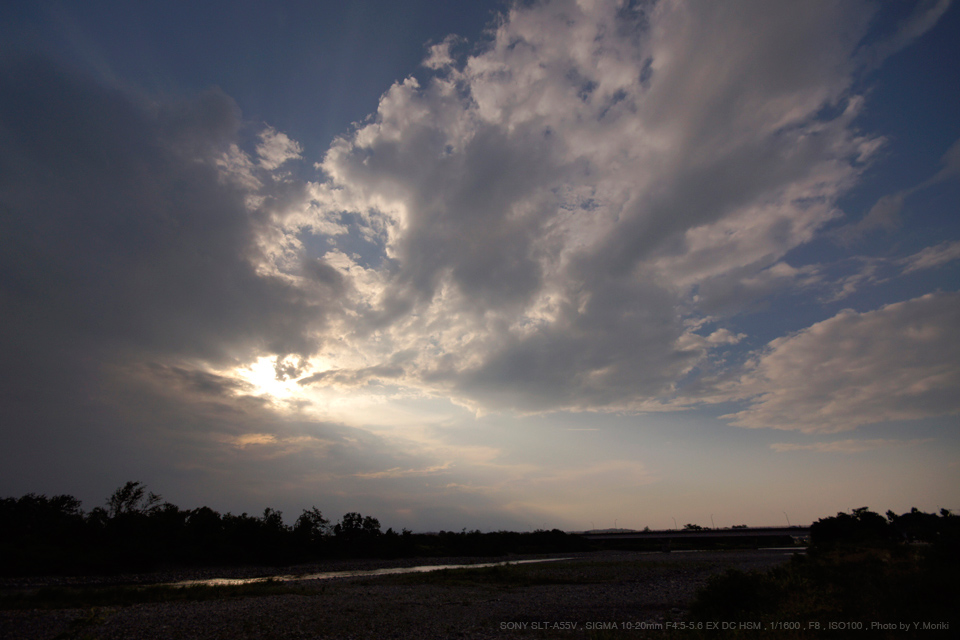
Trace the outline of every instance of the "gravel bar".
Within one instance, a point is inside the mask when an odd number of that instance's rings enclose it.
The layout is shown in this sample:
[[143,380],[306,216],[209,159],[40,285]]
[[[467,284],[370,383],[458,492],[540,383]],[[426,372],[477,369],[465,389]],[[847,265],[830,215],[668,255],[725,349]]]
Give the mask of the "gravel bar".
[[[695,594],[710,576],[730,569],[765,570],[788,560],[791,553],[781,550],[744,550],[719,552],[663,553],[601,552],[565,555],[571,559],[522,565],[524,580],[509,582],[412,578],[407,575],[346,577],[295,582],[305,593],[77,609],[0,611],[0,638],[7,640],[65,640],[70,638],[127,639],[371,639],[571,637],[595,637],[597,633],[587,630],[588,623],[617,622],[649,625],[682,618]],[[507,558],[448,558],[337,562],[282,568],[248,568],[217,572],[205,571],[174,572],[122,577],[124,584],[145,584],[220,577],[256,577],[273,574],[299,574],[433,564],[461,564],[522,559],[518,556]],[[54,584],[102,585],[95,579],[58,579]],[[20,581],[20,588],[36,586],[41,580]],[[528,559],[547,556],[523,556]]]

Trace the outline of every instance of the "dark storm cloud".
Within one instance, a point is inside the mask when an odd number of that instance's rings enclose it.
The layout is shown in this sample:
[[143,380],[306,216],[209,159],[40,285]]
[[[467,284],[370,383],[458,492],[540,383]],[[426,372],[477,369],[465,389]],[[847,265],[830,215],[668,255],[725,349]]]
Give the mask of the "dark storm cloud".
[[14,311],[4,317],[8,336],[14,330],[35,348],[52,339],[77,341],[95,348],[110,346],[221,361],[268,342],[267,347],[278,353],[307,353],[314,347],[303,331],[323,310],[280,279],[256,273],[254,238],[257,230],[244,205],[244,192],[221,179],[215,162],[234,138],[240,125],[236,105],[216,89],[194,101],[156,105],[96,84],[37,59],[5,61],[2,77],[0,206],[3,211],[0,264],[0,284],[6,308]]
[[[182,393],[200,389],[225,395],[241,391],[235,381],[173,365],[184,359],[225,367],[259,352],[308,355],[317,347],[316,332],[337,289],[337,275],[320,263],[305,267],[321,285],[300,289],[286,279],[264,272],[260,249],[267,213],[248,208],[249,186],[225,174],[223,159],[237,139],[242,125],[237,105],[216,88],[194,99],[155,102],[35,57],[7,57],[0,61],[0,309],[0,379],[4,432],[3,475],[40,473],[27,464],[32,457],[65,460],[64,474],[84,467],[83,456],[125,456],[139,435],[129,419],[138,409],[118,396],[109,371],[136,362],[160,362],[151,373]],[[273,186],[273,202],[282,201],[283,189]]]
[[182,367],[161,365],[156,363],[148,363],[147,368],[158,381],[163,381],[177,388],[197,394],[224,397],[230,397],[242,392],[250,392],[252,385],[236,379],[203,371],[186,369]]

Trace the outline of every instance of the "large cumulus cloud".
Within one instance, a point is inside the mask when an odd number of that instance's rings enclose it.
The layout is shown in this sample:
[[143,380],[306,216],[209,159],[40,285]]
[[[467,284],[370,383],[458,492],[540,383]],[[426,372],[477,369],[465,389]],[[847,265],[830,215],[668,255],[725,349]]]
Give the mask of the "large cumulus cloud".
[[[868,5],[846,2],[797,3],[645,4],[550,2],[512,9],[485,50],[457,60],[457,41],[450,38],[432,49],[427,65],[437,72],[423,85],[411,78],[394,85],[382,98],[375,118],[336,142],[320,165],[328,181],[313,186],[314,227],[362,237],[384,258],[376,279],[367,279],[356,302],[365,312],[349,338],[355,370],[369,370],[397,352],[414,353],[402,365],[406,382],[446,393],[476,407],[512,407],[524,410],[655,407],[670,399],[680,381],[710,360],[715,347],[698,328],[708,314],[735,312],[757,297],[808,279],[811,271],[786,264],[783,257],[841,214],[834,203],[849,189],[883,140],[858,133],[852,124],[864,101],[852,91],[858,48],[872,15]],[[371,264],[359,254],[342,267],[359,273]]]

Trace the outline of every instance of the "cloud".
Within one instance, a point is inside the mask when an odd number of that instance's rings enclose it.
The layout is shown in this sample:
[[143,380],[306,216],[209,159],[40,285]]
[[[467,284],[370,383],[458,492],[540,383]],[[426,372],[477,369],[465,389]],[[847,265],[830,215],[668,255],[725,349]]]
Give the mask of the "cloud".
[[877,230],[891,232],[902,226],[901,214],[906,198],[917,192],[931,187],[941,182],[960,176],[960,140],[956,140],[941,158],[942,168],[935,174],[921,183],[893,194],[881,196],[863,218],[856,222],[838,228],[832,231],[832,235],[844,244],[850,244]]
[[840,441],[809,443],[811,444],[789,443],[775,443],[770,445],[771,449],[779,453],[794,451],[810,451],[845,454],[858,453],[886,448],[918,445],[923,443],[930,442],[930,439],[917,439],[908,441],[885,439],[868,439],[862,440],[849,439]]
[[[805,269],[809,274],[805,281],[797,282],[799,286],[825,290],[820,299],[828,303],[844,299],[863,289],[866,285],[874,286],[889,282],[896,277],[928,269],[934,269],[960,258],[960,243],[953,241],[946,241],[939,244],[925,248],[913,254],[899,258],[885,257],[852,256],[832,265],[808,265]],[[841,275],[831,276],[831,271],[840,271]]]
[[717,274],[697,282],[696,306],[705,313],[718,314],[729,314],[752,308],[780,292],[801,290],[821,284],[822,276],[817,265],[806,265],[796,268],[784,261],[780,261],[758,272],[755,265],[732,269],[724,273]]
[[926,0],[915,4],[912,14],[903,21],[891,35],[864,48],[858,54],[863,64],[869,69],[873,69],[879,66],[885,59],[906,47],[933,27],[952,4],[952,0]]
[[290,139],[285,133],[279,132],[271,127],[267,127],[259,134],[260,142],[256,148],[260,166],[269,171],[275,170],[288,161],[301,158],[302,149],[298,142]]
[[316,229],[338,218],[342,237],[367,237],[383,259],[378,278],[357,289],[358,321],[344,339],[344,358],[364,354],[349,370],[380,365],[398,349],[418,354],[405,368],[405,382],[479,408],[511,407],[523,410],[643,408],[659,403],[723,341],[707,341],[685,329],[685,321],[700,314],[734,314],[774,291],[805,285],[815,273],[783,262],[786,252],[813,239],[820,228],[840,215],[834,203],[856,180],[877,140],[856,132],[852,124],[864,102],[851,92],[858,42],[867,29],[870,13],[861,3],[699,5],[669,2],[625,8],[617,3],[552,2],[513,8],[498,26],[489,47],[457,64],[446,42],[432,48],[427,66],[444,70],[422,84],[411,78],[396,84],[382,96],[375,118],[334,142],[320,166],[327,181],[310,188]]
[[837,237],[847,244],[873,231],[880,230],[890,232],[900,227],[901,223],[900,213],[902,211],[907,192],[900,192],[895,194],[883,196],[875,203],[864,217],[855,224],[844,226],[837,230]]
[[[819,298],[821,302],[830,303],[845,299],[869,286],[887,283],[897,277],[919,271],[938,268],[960,258],[960,243],[953,241],[945,241],[910,255],[898,258],[854,255],[830,264],[812,264],[796,269],[782,262],[749,280],[741,281],[731,278],[735,284],[716,282],[700,287],[699,296],[702,308],[715,310],[710,299],[717,294],[717,288],[727,301],[734,300],[743,304],[752,300],[762,301],[779,290],[791,290],[795,292],[821,291]],[[725,287],[737,287],[735,292]]]
[[960,413],[960,403],[955,392],[960,382],[960,343],[955,336],[960,317],[960,293],[931,294],[864,313],[847,310],[795,334],[772,341],[765,350],[750,362],[734,393],[749,398],[746,409],[722,417],[741,427],[797,430],[809,433],[831,433],[851,430],[861,425],[896,420],[911,420]]
[[[270,172],[253,164],[238,145],[241,119],[236,103],[217,89],[190,99],[159,102],[97,81],[39,58],[6,56],[0,62],[0,305],[0,383],[5,391],[1,414],[7,446],[2,461],[4,486],[20,486],[44,475],[23,461],[41,459],[83,487],[105,473],[86,469],[84,461],[114,460],[109,472],[138,477],[137,470],[155,468],[161,457],[163,424],[141,431],[142,413],[176,413],[181,423],[207,429],[222,416],[269,412],[270,403],[254,397],[241,380],[222,372],[263,354],[313,354],[323,341],[322,329],[337,311],[336,298],[342,292],[319,264],[315,278],[280,273],[262,247],[270,248],[277,217],[282,217],[286,186],[274,181]],[[140,405],[121,391],[115,372],[146,367],[171,392]],[[168,403],[196,409],[194,416],[172,411]],[[205,443],[188,458],[210,451]],[[202,391],[204,402],[188,401]]]
[[301,378],[297,381],[299,385],[306,385],[318,383],[354,386],[380,380],[397,378],[403,375],[403,369],[396,366],[389,366],[379,365],[356,370],[328,370],[320,372]]
[[140,98],[67,73],[38,59],[5,63],[2,78],[6,98],[3,102],[4,143],[0,158],[3,168],[0,203],[3,208],[0,267],[3,305],[19,312],[4,316],[4,332],[29,351],[44,350],[51,341],[203,359],[219,363],[265,347],[275,353],[310,353],[317,344],[310,332],[320,327],[331,298],[306,292],[286,279],[264,272],[257,245],[268,230],[247,212],[248,190],[238,186],[220,160],[233,149],[240,122],[235,103],[218,90],[207,92],[196,100],[152,105]]
[[445,471],[450,468],[452,463],[447,463],[432,466],[427,468],[411,469],[406,469],[398,467],[377,472],[356,474],[359,478],[397,478],[409,476],[432,475]]
[[843,262],[847,264],[851,262],[855,265],[853,271],[834,280],[822,278],[820,283],[828,288],[828,292],[821,298],[824,302],[835,302],[848,297],[860,290],[866,285],[875,285],[888,280],[881,275],[882,271],[890,263],[887,259],[857,256]]
[[925,248],[919,252],[898,261],[898,263],[903,265],[903,273],[910,273],[916,271],[938,267],[954,260],[960,259],[960,241],[947,241],[937,245]]
[[917,189],[925,188],[942,181],[952,178],[960,177],[960,138],[951,145],[951,146],[944,154],[941,159],[943,166],[939,172],[920,185]]
[[[936,294],[862,314],[849,311],[768,345],[734,384],[726,358],[750,344],[733,320],[780,293],[826,286],[825,268],[796,261],[797,251],[842,215],[837,204],[854,187],[883,139],[857,129],[867,99],[856,94],[872,10],[863,2],[592,3],[561,1],[515,4],[471,55],[453,55],[452,37],[429,49],[422,80],[406,77],[384,91],[376,111],[327,148],[314,182],[302,181],[304,147],[270,125],[245,122],[234,100],[216,88],[182,101],[145,95],[33,58],[4,56],[0,62],[0,378],[5,444],[0,461],[5,486],[26,486],[45,475],[34,459],[84,482],[105,484],[104,494],[126,478],[152,473],[185,491],[207,490],[246,496],[308,496],[322,484],[336,508],[401,504],[411,514],[489,515],[537,510],[504,477],[544,486],[558,514],[578,476],[501,461],[498,447],[441,446],[420,432],[458,412],[633,411],[675,409],[694,396],[746,402],[735,424],[836,432],[873,421],[954,413],[957,357],[947,327],[956,325],[956,295]],[[583,478],[616,488],[624,475],[642,485],[653,477],[635,460],[583,466]],[[905,273],[954,259],[950,243],[903,259]],[[888,227],[898,208],[888,203],[868,223]],[[444,403],[442,418],[419,412],[428,402]],[[936,180],[955,171],[955,144]],[[873,274],[837,284],[848,294]],[[920,33],[935,11],[902,33]]]
[[424,66],[430,69],[436,70],[452,66],[455,61],[451,53],[451,48],[455,46],[461,42],[461,38],[452,35],[447,37],[441,42],[430,46],[428,55],[423,62]]

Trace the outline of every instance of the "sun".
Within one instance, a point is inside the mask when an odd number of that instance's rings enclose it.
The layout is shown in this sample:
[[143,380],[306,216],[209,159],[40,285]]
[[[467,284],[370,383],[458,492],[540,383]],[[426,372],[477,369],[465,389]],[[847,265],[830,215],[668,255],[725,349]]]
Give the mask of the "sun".
[[278,379],[276,371],[277,357],[261,356],[251,363],[238,367],[232,371],[232,374],[253,386],[255,395],[266,396],[279,400],[288,400],[303,396],[304,392],[303,387],[294,378]]

